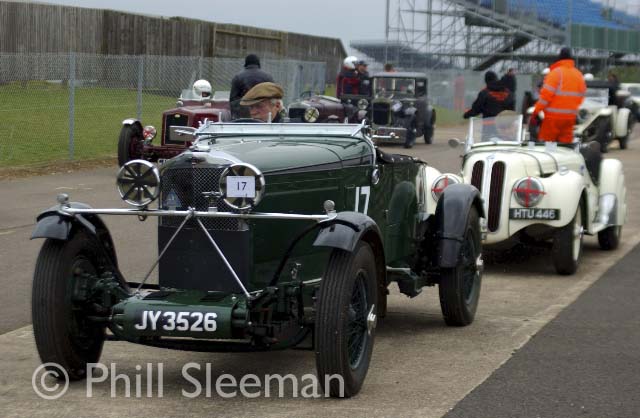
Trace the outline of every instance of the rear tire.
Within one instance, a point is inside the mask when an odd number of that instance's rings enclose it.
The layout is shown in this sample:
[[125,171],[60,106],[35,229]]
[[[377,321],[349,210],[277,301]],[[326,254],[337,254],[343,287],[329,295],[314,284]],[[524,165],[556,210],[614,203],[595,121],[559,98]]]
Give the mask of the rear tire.
[[121,130],[118,143],[118,162],[119,166],[122,166],[129,161],[141,157],[137,151],[142,141],[142,132],[137,124],[133,124],[131,125],[124,125]]
[[460,263],[455,267],[442,270],[439,288],[439,294],[441,310],[446,324],[450,326],[465,326],[471,324],[474,320],[479,299],[482,277],[482,270],[479,262],[481,255],[481,239],[479,217],[476,207],[472,207],[468,216],[464,240],[462,246]]
[[603,230],[598,233],[598,242],[601,249],[606,250],[615,250],[619,246],[622,230],[622,225],[613,225]]
[[577,269],[582,251],[583,236],[582,210],[580,204],[574,217],[571,222],[557,231],[554,236],[552,248],[552,255],[555,268],[558,274],[565,275],[571,275],[575,273]]
[[[58,364],[67,371],[70,380],[85,379],[87,363],[95,363],[99,360],[105,338],[105,327],[87,320],[83,304],[74,299],[74,292],[82,286],[77,280],[85,273],[95,276],[101,274],[99,251],[96,241],[83,232],[78,232],[68,241],[47,239],[44,243],[37,259],[33,281],[32,298],[32,312],[33,330],[37,349],[43,363],[53,362]],[[64,379],[55,368],[51,368],[59,379]]]
[[[336,249],[332,252],[319,290],[315,330],[315,346],[318,377],[326,393],[333,397],[352,397],[360,391],[368,370],[374,344],[376,312],[375,302],[377,298],[377,278],[374,254],[368,243],[360,242],[353,252]],[[340,375],[344,383],[343,389],[338,381],[332,379],[325,386],[327,376]]]

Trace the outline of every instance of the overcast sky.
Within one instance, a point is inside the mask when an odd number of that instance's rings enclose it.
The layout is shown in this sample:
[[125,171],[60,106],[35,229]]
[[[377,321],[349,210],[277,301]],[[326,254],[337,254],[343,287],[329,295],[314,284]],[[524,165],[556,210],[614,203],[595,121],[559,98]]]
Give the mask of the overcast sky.
[[108,9],[170,17],[180,16],[223,23],[231,23],[308,34],[340,38],[347,49],[351,40],[384,40],[385,20],[385,0],[213,0],[41,0],[38,2],[93,8]]

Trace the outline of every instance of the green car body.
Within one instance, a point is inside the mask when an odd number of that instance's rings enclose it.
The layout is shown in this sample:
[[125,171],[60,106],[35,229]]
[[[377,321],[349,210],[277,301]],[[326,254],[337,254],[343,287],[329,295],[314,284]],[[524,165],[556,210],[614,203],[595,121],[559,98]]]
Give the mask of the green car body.
[[[81,366],[98,358],[107,327],[115,339],[153,346],[200,351],[258,351],[293,347],[311,338],[315,350],[319,373],[339,374],[345,378],[344,392],[332,387],[324,388],[335,396],[353,396],[359,391],[369,365],[377,317],[386,314],[387,287],[395,280],[401,292],[415,297],[423,286],[439,284],[443,313],[449,325],[468,325],[475,314],[481,278],[479,217],[483,216],[479,193],[471,186],[458,184],[436,194],[431,188],[442,176],[434,169],[412,157],[384,154],[373,145],[371,134],[364,125],[328,124],[208,124],[196,132],[197,139],[190,149],[161,165],[158,184],[153,183],[153,168],[137,179],[158,186],[157,208],[141,207],[125,214],[158,218],[159,284],[152,285],[127,278],[118,270],[114,244],[99,214],[122,214],[122,210],[96,209],[60,198],[60,204],[40,214],[33,238],[46,238],[34,276],[34,333],[43,362],[54,361],[65,366],[71,377],[82,378]],[[72,342],[53,355],[51,334],[60,332],[54,316],[45,313],[61,303],[68,303],[91,350],[80,350]],[[249,209],[237,209],[224,186],[234,166],[250,171],[263,186]],[[74,283],[63,292],[71,293],[70,299],[56,300],[41,290],[53,282]],[[344,340],[333,336],[336,328],[345,330]]]

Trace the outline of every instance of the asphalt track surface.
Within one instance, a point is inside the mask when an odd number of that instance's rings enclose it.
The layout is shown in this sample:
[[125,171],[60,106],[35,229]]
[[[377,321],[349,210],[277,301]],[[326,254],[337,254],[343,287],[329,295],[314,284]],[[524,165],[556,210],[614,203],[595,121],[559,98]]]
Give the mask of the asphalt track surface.
[[445,418],[579,417],[610,418],[637,418],[640,413],[640,305],[639,265],[640,246],[637,246],[537,334],[505,364],[457,405]]
[[[143,347],[123,342],[106,342],[101,361],[134,379],[137,365],[164,363],[164,397],[125,398],[119,385],[115,398],[111,396],[109,381],[94,386],[90,399],[84,382],[73,382],[64,396],[52,402],[38,398],[31,385],[32,373],[40,365],[30,325],[30,297],[33,269],[41,241],[29,239],[37,213],[55,203],[55,194],[67,191],[74,200],[86,202],[96,207],[124,207],[114,188],[115,167],[4,181],[0,181],[0,337],[0,418],[41,416],[78,417],[196,417],[200,416],[313,417],[441,417],[453,409],[451,416],[482,417],[520,417],[627,416],[638,408],[640,366],[634,354],[640,345],[632,322],[607,323],[609,330],[598,327],[598,315],[573,316],[575,330],[561,329],[538,350],[547,349],[525,362],[519,358],[554,326],[557,315],[573,312],[583,299],[573,303],[586,290],[585,297],[604,285],[604,293],[587,303],[603,315],[614,304],[619,315],[638,320],[638,308],[630,306],[637,297],[638,257],[636,252],[622,263],[618,262],[640,242],[640,216],[636,208],[640,205],[640,143],[637,130],[628,150],[620,151],[615,145],[606,157],[621,159],[625,167],[629,212],[620,249],[608,252],[599,250],[595,237],[586,237],[583,259],[576,276],[556,276],[546,250],[506,252],[488,257],[476,322],[467,328],[450,328],[443,325],[436,290],[428,289],[415,299],[409,299],[392,289],[388,316],[378,327],[372,363],[362,391],[355,399],[346,400],[294,398],[291,392],[281,398],[184,398],[180,390],[187,389],[180,367],[189,362],[211,366],[213,378],[227,372],[239,379],[245,374],[293,374],[297,376],[316,372],[313,352],[295,350],[267,353],[192,353]],[[156,255],[156,235],[154,225],[124,216],[105,219],[114,237],[122,271],[130,277],[143,276]],[[442,171],[459,171],[459,151],[447,148],[446,138],[464,136],[465,128],[438,128],[434,145],[419,144],[409,151]],[[623,280],[599,278],[613,266],[627,269]],[[612,300],[615,284],[628,283],[622,298]],[[502,375],[505,387],[491,387],[493,381]],[[540,399],[539,403],[520,401],[524,395]],[[608,331],[619,333],[622,341],[616,344]],[[589,358],[577,365],[581,353]],[[609,356],[609,362],[599,366],[599,362]],[[389,151],[404,152],[400,147]],[[582,367],[581,373],[572,369]]]

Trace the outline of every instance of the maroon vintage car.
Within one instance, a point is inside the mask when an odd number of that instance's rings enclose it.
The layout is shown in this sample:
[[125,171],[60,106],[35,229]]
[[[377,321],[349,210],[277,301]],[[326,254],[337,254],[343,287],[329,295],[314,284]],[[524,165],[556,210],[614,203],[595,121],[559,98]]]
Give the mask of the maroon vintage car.
[[124,119],[118,143],[118,162],[120,166],[133,159],[143,159],[154,162],[160,159],[169,159],[181,153],[190,143],[171,141],[170,136],[170,127],[174,126],[197,127],[206,120],[214,122],[230,120],[229,91],[217,92],[214,95],[203,93],[197,89],[188,89],[183,91],[177,103],[177,107],[163,112],[162,123],[162,129],[160,135],[160,144],[153,144],[152,140],[156,137],[157,129],[152,126],[143,126],[138,119]]

